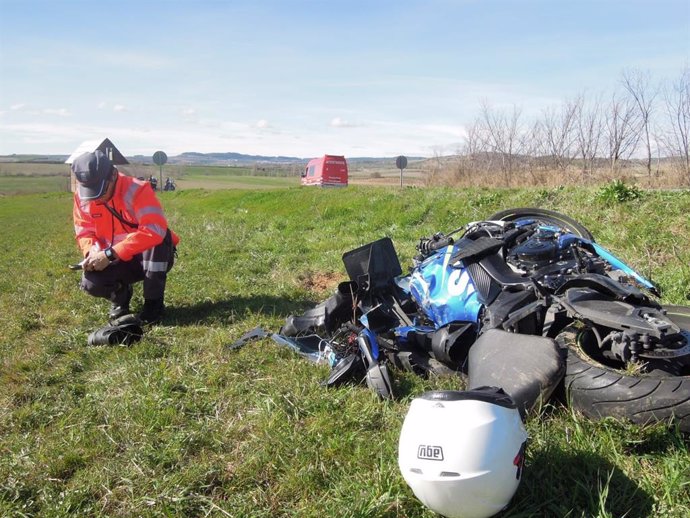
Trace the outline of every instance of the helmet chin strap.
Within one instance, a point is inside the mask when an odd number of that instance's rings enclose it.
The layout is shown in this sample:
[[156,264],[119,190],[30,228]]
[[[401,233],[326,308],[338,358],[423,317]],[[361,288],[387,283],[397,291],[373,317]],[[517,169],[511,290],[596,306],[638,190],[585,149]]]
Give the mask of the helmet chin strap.
[[106,205],[111,200],[113,196],[116,183],[118,178],[117,170],[113,165],[111,176],[107,183],[106,189],[105,190],[106,196],[104,196],[102,200],[99,200],[100,204]]

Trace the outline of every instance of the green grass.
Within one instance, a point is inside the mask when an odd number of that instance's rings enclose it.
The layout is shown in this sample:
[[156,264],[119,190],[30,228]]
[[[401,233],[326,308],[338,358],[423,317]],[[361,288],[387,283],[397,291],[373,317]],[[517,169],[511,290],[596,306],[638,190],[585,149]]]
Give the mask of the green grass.
[[42,193],[42,192],[69,191],[69,178],[66,174],[56,175],[24,176],[20,175],[14,176],[8,176],[0,175],[0,195],[17,194]]
[[[248,167],[186,166],[164,166],[163,177],[174,177],[179,190],[204,188],[209,190],[224,189],[273,189],[298,186],[300,182],[299,175],[286,176],[287,169],[270,169],[264,168],[257,171]],[[0,163],[0,195],[44,193],[59,191],[70,191],[70,179],[69,166],[62,164]],[[127,174],[147,178],[152,175],[159,178],[159,168],[154,166],[134,165],[120,166]]]
[[192,189],[196,188],[215,189],[271,189],[297,186],[300,182],[299,177],[282,177],[252,176],[244,174],[239,174],[227,173],[223,175],[216,173],[209,174],[205,173],[200,173],[186,174],[176,182],[179,189]]
[[[426,390],[461,387],[461,380],[450,378],[425,380],[393,370],[398,400],[380,403],[364,385],[328,390],[320,386],[328,368],[311,364],[269,340],[252,343],[232,353],[225,346],[256,325],[276,331],[289,314],[299,313],[326,298],[345,275],[341,253],[382,236],[392,237],[404,266],[410,263],[418,237],[450,229],[508,207],[535,206],[559,210],[583,222],[603,244],[661,283],[667,303],[685,304],[690,290],[690,194],[650,192],[624,203],[605,204],[594,190],[472,190],[352,188],[337,190],[288,188],[277,190],[181,190],[162,197],[171,225],[182,237],[178,262],[169,277],[166,320],[131,348],[87,348],[87,334],[104,323],[108,304],[78,292],[78,275],[65,268],[78,257],[72,232],[70,196],[68,192],[0,197],[0,414],[0,516],[61,516],[432,517],[408,489],[397,469],[397,439],[410,400]],[[690,460],[687,440],[659,425],[642,428],[610,420],[594,423],[555,403],[527,421],[530,438],[525,476],[505,517],[686,517],[690,512]],[[141,305],[141,290],[137,287],[134,306]],[[326,286],[312,281],[321,277],[331,280]]]

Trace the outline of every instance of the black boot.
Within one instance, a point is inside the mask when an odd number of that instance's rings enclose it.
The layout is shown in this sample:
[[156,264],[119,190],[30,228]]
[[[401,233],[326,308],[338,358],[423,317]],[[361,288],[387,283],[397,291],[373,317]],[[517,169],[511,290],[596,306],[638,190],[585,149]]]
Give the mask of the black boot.
[[130,303],[133,293],[133,289],[131,285],[127,284],[118,289],[111,297],[111,308],[109,314],[109,320],[112,321],[130,313]]
[[162,299],[145,299],[144,305],[139,315],[139,317],[142,323],[151,325],[160,322],[164,311],[164,300]]

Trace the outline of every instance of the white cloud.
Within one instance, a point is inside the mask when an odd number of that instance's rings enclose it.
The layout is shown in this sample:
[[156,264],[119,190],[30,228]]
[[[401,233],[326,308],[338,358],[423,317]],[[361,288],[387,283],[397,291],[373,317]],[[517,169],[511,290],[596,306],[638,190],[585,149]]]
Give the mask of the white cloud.
[[256,126],[257,128],[262,129],[269,128],[271,127],[269,123],[266,119],[262,119],[258,121],[257,120]]
[[103,101],[99,103],[97,107],[99,109],[105,109],[107,107],[107,103],[104,101]]
[[423,124],[418,127],[418,131],[434,134],[441,136],[451,136],[457,138],[463,138],[468,134],[463,126],[442,124]]
[[356,125],[345,120],[340,117],[335,117],[331,120],[330,125],[331,127],[340,128],[344,128],[355,127]]
[[124,112],[128,111],[128,108],[125,106],[121,104],[117,104],[113,106],[113,111],[116,112]]
[[269,127],[264,129],[258,128],[258,123],[250,124],[228,121],[208,121],[207,125],[197,124],[192,131],[189,127],[171,125],[121,126],[114,124],[79,124],[72,118],[49,118],[44,115],[42,122],[17,124],[0,123],[0,154],[31,152],[70,154],[83,141],[109,137],[126,156],[139,154],[148,155],[161,148],[171,157],[185,151],[210,152],[234,151],[247,154],[280,155],[303,157],[321,156],[325,153],[342,154],[349,157],[362,156],[432,156],[441,148],[449,153],[457,151],[463,129],[459,126],[445,125],[433,122],[416,124],[412,122],[399,123],[390,121],[364,121],[355,128],[347,131],[337,128],[294,129],[278,132]]
[[24,109],[26,105],[23,103],[18,103],[10,106],[10,110],[13,111],[18,111]]
[[45,114],[49,115],[68,116],[72,114],[65,108],[54,109],[52,108],[47,108],[43,110],[44,115]]
[[181,115],[187,118],[188,118],[196,116],[196,112],[197,113],[195,109],[190,107],[191,108],[185,108],[180,111]]

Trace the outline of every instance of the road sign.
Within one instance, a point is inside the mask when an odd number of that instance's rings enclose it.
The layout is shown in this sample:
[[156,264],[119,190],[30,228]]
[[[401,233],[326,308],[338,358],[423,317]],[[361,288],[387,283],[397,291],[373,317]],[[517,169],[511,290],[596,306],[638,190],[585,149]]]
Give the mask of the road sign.
[[152,157],[154,163],[159,166],[159,184],[161,189],[163,188],[162,167],[167,161],[167,154],[162,151],[156,151]]
[[396,158],[396,167],[401,170],[400,171],[400,185],[402,188],[403,184],[403,171],[407,166],[407,159],[406,157],[401,155]]
[[161,151],[156,151],[153,155],[153,161],[156,165],[160,166],[164,165],[167,161],[167,156],[165,152]]

